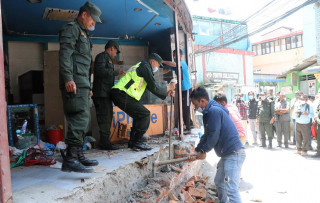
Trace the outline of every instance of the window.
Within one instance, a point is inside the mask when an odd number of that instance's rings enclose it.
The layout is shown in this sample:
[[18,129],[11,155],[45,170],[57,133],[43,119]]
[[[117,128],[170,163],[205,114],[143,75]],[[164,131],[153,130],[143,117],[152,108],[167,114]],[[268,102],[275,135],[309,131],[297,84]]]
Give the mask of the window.
[[286,39],[285,37],[286,50],[292,49],[291,48],[291,37],[287,37]]
[[200,21],[199,24],[199,35],[210,36],[213,34],[213,28],[210,22],[206,21]]
[[264,43],[262,44],[261,45],[262,55],[266,54],[266,48],[265,50],[266,44]]
[[257,45],[253,45],[252,48],[252,49],[254,53],[254,55],[258,55],[257,52]]
[[270,42],[266,42],[268,43],[265,43],[266,49],[266,54],[269,54],[270,52]]
[[286,46],[285,39],[280,39],[281,41],[281,51],[282,51],[286,50]]
[[217,37],[215,36],[221,36],[221,23],[219,22],[212,22],[212,28],[213,26],[212,30],[213,29],[212,31],[213,33],[212,32],[213,36]]
[[195,20],[194,22],[193,20],[193,32],[198,34],[199,32],[199,22]]
[[273,42],[270,42],[270,53],[276,52],[275,51],[275,41],[271,41]]
[[302,34],[300,35],[295,36],[297,37],[297,47],[302,47],[303,46],[302,39]]
[[257,47],[257,55],[261,55],[261,44],[256,45]]
[[279,52],[281,50],[280,43],[280,39],[279,39],[275,41],[275,52]]
[[296,41],[297,42],[296,36],[292,36],[291,39],[291,47],[292,49],[297,47]]

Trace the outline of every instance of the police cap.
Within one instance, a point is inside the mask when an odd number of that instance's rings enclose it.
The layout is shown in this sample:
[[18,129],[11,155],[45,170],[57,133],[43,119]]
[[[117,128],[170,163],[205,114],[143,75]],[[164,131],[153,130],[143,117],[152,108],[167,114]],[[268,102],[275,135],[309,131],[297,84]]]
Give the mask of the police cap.
[[116,42],[112,40],[109,40],[107,44],[105,46],[105,50],[109,48],[114,47],[117,49],[117,53],[121,53],[120,52],[119,44]]
[[100,14],[101,16],[101,11],[96,5],[89,1],[87,1],[83,6],[84,9],[90,13],[90,14],[93,19],[94,20],[99,23],[101,23]]
[[160,65],[162,68],[163,66],[162,62],[163,60],[159,55],[155,53],[151,53],[149,57],[149,59],[153,59],[157,61]]

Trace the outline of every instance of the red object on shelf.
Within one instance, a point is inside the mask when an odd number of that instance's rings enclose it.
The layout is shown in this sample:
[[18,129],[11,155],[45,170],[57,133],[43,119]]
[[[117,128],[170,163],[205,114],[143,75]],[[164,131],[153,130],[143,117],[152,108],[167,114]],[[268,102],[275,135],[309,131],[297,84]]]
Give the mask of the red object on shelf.
[[46,133],[47,137],[47,141],[51,144],[52,144],[56,145],[59,141],[63,141],[63,130],[59,129],[55,130],[47,130]]

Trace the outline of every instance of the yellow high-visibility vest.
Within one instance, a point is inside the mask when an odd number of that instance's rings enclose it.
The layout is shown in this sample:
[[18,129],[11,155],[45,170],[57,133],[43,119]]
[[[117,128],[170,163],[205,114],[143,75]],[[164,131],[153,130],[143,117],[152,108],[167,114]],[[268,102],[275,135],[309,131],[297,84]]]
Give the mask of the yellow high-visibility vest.
[[139,77],[136,72],[136,70],[139,66],[142,63],[140,62],[130,68],[123,77],[119,80],[117,84],[112,87],[112,88],[116,88],[125,92],[130,96],[139,101],[145,90],[147,85],[143,77]]

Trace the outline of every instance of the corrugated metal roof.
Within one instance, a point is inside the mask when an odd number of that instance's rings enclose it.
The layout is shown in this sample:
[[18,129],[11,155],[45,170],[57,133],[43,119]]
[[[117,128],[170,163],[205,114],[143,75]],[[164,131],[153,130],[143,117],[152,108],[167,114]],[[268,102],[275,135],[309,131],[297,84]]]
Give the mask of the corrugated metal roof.
[[291,69],[283,73],[278,75],[277,77],[278,79],[281,78],[286,78],[287,74],[288,74],[294,71],[300,71],[308,67],[317,63],[316,55],[314,55],[304,60],[300,63],[296,65]]

